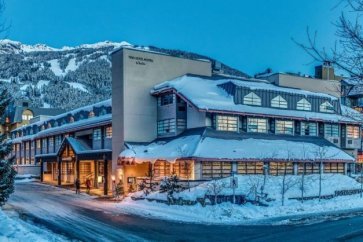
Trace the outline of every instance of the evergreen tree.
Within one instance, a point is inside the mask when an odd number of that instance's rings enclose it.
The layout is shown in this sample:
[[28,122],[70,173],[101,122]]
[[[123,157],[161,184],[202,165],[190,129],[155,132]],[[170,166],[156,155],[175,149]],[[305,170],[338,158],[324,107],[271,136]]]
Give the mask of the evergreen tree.
[[[4,205],[8,199],[10,195],[14,190],[14,180],[16,172],[13,168],[13,159],[8,157],[11,151],[11,144],[6,141],[6,135],[0,135],[0,206]],[[4,115],[5,110],[9,103],[10,99],[8,92],[5,90],[0,93],[0,118]]]
[[116,186],[115,191],[116,199],[118,199],[124,195],[124,188],[122,180],[120,180],[118,184]]

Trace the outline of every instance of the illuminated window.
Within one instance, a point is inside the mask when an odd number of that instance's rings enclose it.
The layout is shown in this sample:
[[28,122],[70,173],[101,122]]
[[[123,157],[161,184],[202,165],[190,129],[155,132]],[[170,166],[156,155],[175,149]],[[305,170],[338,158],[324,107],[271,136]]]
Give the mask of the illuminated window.
[[261,106],[261,98],[257,95],[254,93],[252,92],[248,94],[244,97],[244,99],[243,103],[247,105]]
[[279,95],[279,96],[276,97],[271,100],[271,107],[283,108],[287,108],[287,102],[284,98]]
[[92,111],[90,111],[88,117],[91,118],[95,116],[95,113]]
[[359,139],[357,138],[359,138],[359,127],[357,126],[347,126],[347,138]]
[[215,124],[216,130],[225,131],[237,131],[238,129],[238,117],[236,116],[218,115],[215,115]]
[[108,126],[110,127],[106,127],[106,138],[112,138],[112,126]]
[[205,179],[218,178],[231,176],[232,168],[232,163],[230,162],[219,162],[203,161],[202,164],[202,178]]
[[301,100],[297,102],[297,110],[311,111],[311,106],[310,102],[309,102],[304,98],[302,99]]

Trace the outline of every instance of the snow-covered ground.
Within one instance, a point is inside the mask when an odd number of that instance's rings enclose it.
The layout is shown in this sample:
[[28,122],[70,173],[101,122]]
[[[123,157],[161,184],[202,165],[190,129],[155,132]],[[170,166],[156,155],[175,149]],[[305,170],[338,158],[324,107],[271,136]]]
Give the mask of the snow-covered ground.
[[[268,202],[268,207],[258,206],[248,203],[241,205],[237,205],[229,203],[223,203],[215,206],[209,205],[204,207],[199,204],[191,206],[168,205],[154,201],[140,200],[135,201],[128,197],[115,206],[121,211],[132,214],[137,214],[143,216],[179,221],[214,224],[253,224],[258,223],[263,220],[274,219],[281,217],[312,215],[354,209],[363,209],[363,199],[358,195],[336,197],[332,199],[318,201],[317,199],[301,202],[297,200],[290,200],[288,198],[301,196],[301,177],[297,176],[287,176],[285,184],[296,184],[285,193],[285,206],[281,205],[282,176],[274,176],[267,179],[265,187],[265,191],[273,201]],[[322,184],[322,195],[328,195],[333,194],[337,190],[359,189],[361,185],[353,179],[343,175],[323,175]],[[263,183],[263,176],[238,176],[238,187],[235,194],[245,194],[252,199],[253,195],[250,190],[253,185],[260,187]],[[190,191],[185,191],[175,195],[184,199],[194,200],[201,197],[209,193],[211,183],[206,183],[194,188]],[[305,176],[305,196],[317,196],[319,189],[319,182],[318,175]],[[162,200],[166,200],[166,194],[157,192],[146,196],[150,198]],[[220,193],[228,195],[232,194],[232,189],[227,187]],[[221,180],[221,184],[229,185],[229,178]]]
[[16,175],[15,179],[15,183],[24,183],[28,182],[39,181],[39,176],[37,176],[30,174],[25,174],[21,175]]
[[60,235],[57,235],[48,230],[44,228],[39,227],[29,222],[23,221],[16,212],[10,210],[6,212],[0,209],[0,241],[6,242],[9,241],[31,241],[40,242],[45,241],[43,242],[50,241],[68,241]]

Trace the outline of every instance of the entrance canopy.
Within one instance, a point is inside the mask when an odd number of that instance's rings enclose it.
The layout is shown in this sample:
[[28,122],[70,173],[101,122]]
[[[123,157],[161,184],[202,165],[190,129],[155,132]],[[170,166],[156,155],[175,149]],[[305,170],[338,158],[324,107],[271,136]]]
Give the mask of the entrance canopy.
[[304,162],[302,161],[345,162],[355,162],[354,158],[342,150],[332,144],[323,138],[318,137],[298,136],[272,136],[265,134],[241,134],[237,133],[216,131],[209,128],[187,130],[183,135],[170,139],[158,139],[148,144],[138,144],[126,143],[126,149],[118,157],[124,162],[142,163],[145,162],[154,162],[158,160],[165,160],[170,162],[174,162],[178,159],[211,160],[236,161],[256,161],[267,160]]

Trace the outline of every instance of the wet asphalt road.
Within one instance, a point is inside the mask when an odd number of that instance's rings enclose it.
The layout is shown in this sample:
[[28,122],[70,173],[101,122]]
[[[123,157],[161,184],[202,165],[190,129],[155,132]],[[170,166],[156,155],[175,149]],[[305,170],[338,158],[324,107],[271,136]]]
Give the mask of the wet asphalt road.
[[[16,184],[16,190],[8,204],[21,213],[23,218],[31,220],[33,223],[43,226],[56,233],[64,235],[71,240],[88,241],[211,241],[317,241],[363,241],[363,213],[348,214],[342,219],[333,216],[326,221],[307,225],[277,225],[241,226],[230,226],[208,225],[189,224],[150,219],[136,216],[126,215],[111,211],[106,207],[102,209],[103,203],[97,202],[89,198],[85,201],[76,197],[68,192],[59,192],[60,189],[36,183]],[[304,221],[315,221],[306,219]],[[94,206],[91,204],[99,204]]]

